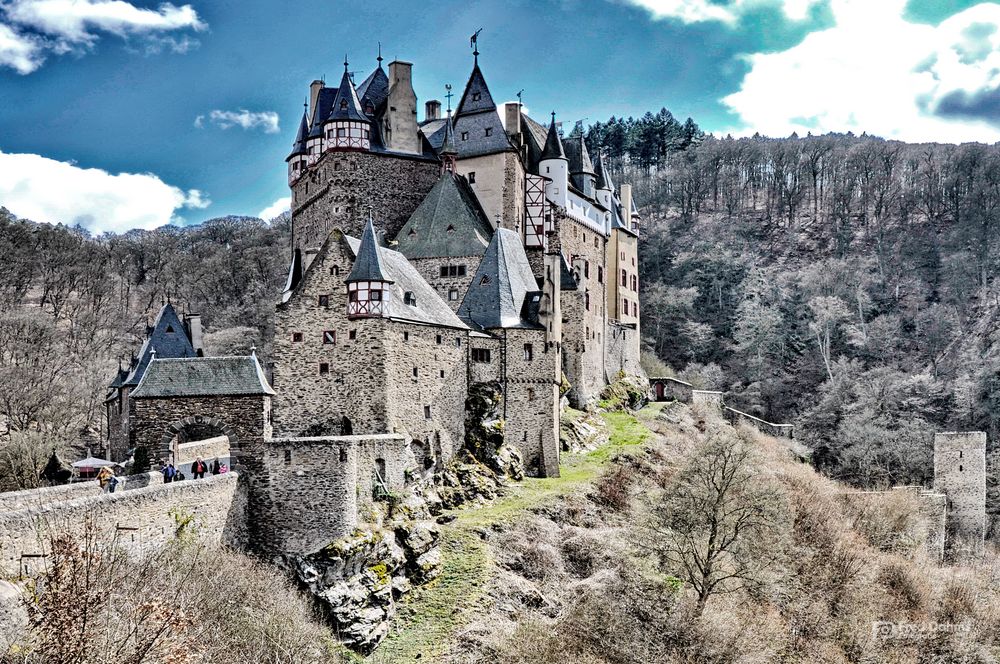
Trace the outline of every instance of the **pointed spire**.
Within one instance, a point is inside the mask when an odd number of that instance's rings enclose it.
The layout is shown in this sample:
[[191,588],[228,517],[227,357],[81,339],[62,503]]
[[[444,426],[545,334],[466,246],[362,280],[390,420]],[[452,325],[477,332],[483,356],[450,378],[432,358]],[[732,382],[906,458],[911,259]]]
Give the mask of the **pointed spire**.
[[441,147],[439,151],[439,155],[457,155],[457,150],[454,138],[454,129],[451,112],[449,111],[447,115],[445,127],[445,135]]
[[345,281],[348,283],[362,281],[375,281],[392,282],[388,278],[383,266],[377,238],[373,223],[371,210],[369,210],[369,217],[363,232],[352,271]]
[[309,127],[307,113],[305,109],[293,144],[293,148],[288,158],[289,160],[292,156],[307,154],[306,144],[309,134]]
[[542,160],[549,159],[566,159],[566,155],[560,138],[557,129],[555,118],[555,111],[551,113],[552,118],[541,157]]
[[348,63],[345,55],[345,70],[340,85],[336,94],[328,120],[344,120],[362,122],[369,122],[368,118],[361,112],[361,104],[355,87],[348,71]]
[[594,163],[594,167],[596,178],[596,188],[605,190],[614,191],[614,185],[603,164],[603,154],[599,151],[597,157]]
[[383,58],[381,54],[381,44],[379,40],[378,45],[378,57],[377,55],[378,68],[381,69],[382,65]]

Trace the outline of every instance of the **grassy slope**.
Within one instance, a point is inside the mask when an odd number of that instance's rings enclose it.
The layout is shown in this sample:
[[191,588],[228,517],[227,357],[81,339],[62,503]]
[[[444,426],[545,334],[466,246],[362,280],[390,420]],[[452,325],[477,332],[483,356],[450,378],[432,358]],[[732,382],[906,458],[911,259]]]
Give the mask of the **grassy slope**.
[[512,485],[506,495],[482,507],[452,510],[455,521],[442,526],[442,573],[435,581],[412,592],[404,601],[395,629],[369,661],[383,663],[430,661],[448,651],[451,639],[457,629],[464,624],[466,611],[477,604],[492,572],[493,560],[478,532],[497,524],[513,520],[532,508],[574,491],[594,479],[615,454],[630,446],[641,445],[650,437],[650,430],[645,424],[657,415],[662,404],[651,404],[636,415],[618,412],[603,414],[610,431],[610,443],[586,454],[563,454],[558,478],[530,478]]

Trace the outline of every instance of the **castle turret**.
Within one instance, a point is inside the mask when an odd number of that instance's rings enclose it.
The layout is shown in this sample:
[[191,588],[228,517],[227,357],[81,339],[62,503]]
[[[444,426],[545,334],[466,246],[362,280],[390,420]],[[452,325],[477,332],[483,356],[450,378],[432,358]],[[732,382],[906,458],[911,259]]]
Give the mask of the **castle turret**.
[[293,147],[292,151],[286,159],[288,166],[288,182],[290,186],[294,182],[303,174],[308,162],[308,155],[307,142],[309,131],[307,113],[304,111]]
[[545,186],[545,197],[560,206],[566,207],[567,201],[567,193],[569,181],[568,162],[557,128],[555,118],[555,111],[553,113],[545,144],[539,163],[539,174],[549,179]]
[[597,158],[594,163],[594,168],[596,179],[595,185],[596,189],[596,199],[601,205],[610,210],[612,209],[613,202],[614,186],[612,181],[607,173],[603,163],[602,155],[599,152]]
[[348,70],[348,64],[345,58],[345,70],[339,87],[333,102],[331,111],[323,126],[327,150],[369,150],[371,125],[369,118],[362,112],[361,104]]
[[352,270],[346,281],[348,292],[348,309],[347,313],[349,318],[383,317],[389,314],[390,287],[393,281],[389,279],[382,259],[371,216],[369,214],[369,219],[364,229]]

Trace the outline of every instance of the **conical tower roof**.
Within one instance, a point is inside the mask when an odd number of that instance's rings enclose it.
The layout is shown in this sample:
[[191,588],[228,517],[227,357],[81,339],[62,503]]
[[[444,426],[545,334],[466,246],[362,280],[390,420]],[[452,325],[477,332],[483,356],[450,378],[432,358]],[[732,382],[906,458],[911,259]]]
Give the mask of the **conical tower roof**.
[[306,143],[309,133],[309,127],[307,113],[304,111],[292,150],[286,161],[293,156],[307,154]]
[[458,153],[454,138],[454,128],[450,112],[449,111],[445,124],[445,132],[443,141],[441,147],[438,152],[439,155],[457,155]]
[[345,71],[333,103],[328,120],[337,121],[344,121],[369,122],[368,118],[364,114],[353,82],[347,69],[348,65],[345,60]]
[[473,326],[483,329],[510,328],[538,328],[537,311],[541,295],[519,235],[512,230],[500,228],[496,230],[467,293],[458,311],[458,316]]
[[541,160],[550,159],[567,159],[561,140],[556,127],[555,112],[552,112],[552,117],[545,143],[541,156]]
[[368,221],[363,231],[356,258],[351,272],[345,281],[349,283],[361,281],[378,281],[391,282],[387,275],[383,262],[371,215],[369,215]]
[[597,189],[601,189],[614,191],[614,184],[606,170],[603,163],[603,159],[601,153],[599,152],[594,163],[594,168],[597,179],[596,184]]
[[456,117],[480,112],[491,111],[496,112],[496,106],[481,70],[476,62],[456,111]]

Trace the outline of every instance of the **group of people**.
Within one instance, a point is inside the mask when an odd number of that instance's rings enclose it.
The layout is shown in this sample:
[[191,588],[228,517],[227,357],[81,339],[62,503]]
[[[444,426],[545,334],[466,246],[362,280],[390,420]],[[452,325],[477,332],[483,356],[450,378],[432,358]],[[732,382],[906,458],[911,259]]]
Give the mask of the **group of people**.
[[[191,464],[190,471],[194,479],[199,479],[204,478],[207,473],[217,475],[226,473],[230,470],[225,463],[221,463],[217,457],[209,464],[199,457]],[[179,469],[174,466],[172,462],[161,462],[162,467],[160,472],[163,473],[164,483],[176,482],[187,479],[186,475]]]
[[106,493],[114,493],[116,488],[120,482],[112,466],[103,466],[99,471],[96,478],[102,491]]

